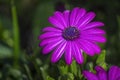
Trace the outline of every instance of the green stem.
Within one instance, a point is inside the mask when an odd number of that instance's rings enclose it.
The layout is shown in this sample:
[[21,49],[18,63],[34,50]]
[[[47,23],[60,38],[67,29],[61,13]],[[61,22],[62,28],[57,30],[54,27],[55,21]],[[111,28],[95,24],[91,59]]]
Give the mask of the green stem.
[[[36,59],[35,56],[30,56],[26,55],[26,58],[33,63],[34,66],[38,75],[37,76],[41,75],[40,68],[39,66],[38,68],[38,66],[35,59]],[[40,78],[40,77],[39,76],[39,78]]]
[[19,56],[20,50],[19,37],[19,29],[18,22],[17,18],[18,20],[17,16],[16,7],[14,3],[14,0],[11,0],[11,11],[12,15],[13,27],[14,43],[14,55],[13,53],[14,59],[14,67],[17,67],[18,63]]
[[24,66],[26,70],[27,74],[29,78],[29,80],[33,80],[30,73],[31,73],[27,65],[25,63]]
[[44,68],[40,67],[41,72],[42,74],[43,80],[46,80],[46,74]]

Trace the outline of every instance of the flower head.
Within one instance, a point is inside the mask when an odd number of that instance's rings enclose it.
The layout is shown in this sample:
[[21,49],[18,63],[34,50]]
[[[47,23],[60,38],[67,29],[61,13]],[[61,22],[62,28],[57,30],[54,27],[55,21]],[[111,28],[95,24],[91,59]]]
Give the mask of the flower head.
[[39,36],[39,38],[41,41],[40,46],[43,47],[43,54],[46,54],[52,51],[53,49],[53,53],[51,57],[51,61],[53,62],[57,62],[62,56],[64,53],[66,63],[71,65],[72,59],[74,59],[80,64],[82,64],[84,60],[83,57],[83,51],[87,54],[91,56],[96,55],[94,54],[99,54],[101,50],[99,46],[97,45],[98,41],[99,43],[103,43],[107,40],[106,39],[103,35],[105,34],[105,31],[98,28],[105,25],[101,22],[97,21],[91,21],[94,19],[95,15],[95,13],[93,12],[85,12],[87,11],[83,8],[79,8],[77,7],[72,10],[73,11],[66,10],[62,13],[58,11],[54,12],[54,15],[49,17],[49,22],[53,25],[51,26],[45,27],[43,30],[44,33],[43,34]]
[[111,67],[108,72],[103,69],[102,67],[98,66],[95,67],[96,73],[96,74],[93,73],[88,71],[84,71],[83,74],[86,78],[88,80],[120,80],[120,68],[116,66],[111,66]]

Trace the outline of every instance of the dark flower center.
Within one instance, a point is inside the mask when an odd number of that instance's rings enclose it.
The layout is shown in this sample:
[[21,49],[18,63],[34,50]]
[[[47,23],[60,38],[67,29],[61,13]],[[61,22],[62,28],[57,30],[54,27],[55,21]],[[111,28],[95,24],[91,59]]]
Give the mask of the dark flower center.
[[79,37],[79,30],[75,27],[68,27],[70,28],[66,28],[63,32],[62,36],[67,40],[71,40],[75,39]]

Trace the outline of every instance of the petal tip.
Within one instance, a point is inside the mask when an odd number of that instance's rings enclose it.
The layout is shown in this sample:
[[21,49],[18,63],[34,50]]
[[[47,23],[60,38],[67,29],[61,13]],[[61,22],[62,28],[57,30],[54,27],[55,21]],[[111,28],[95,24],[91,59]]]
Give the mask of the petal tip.
[[72,61],[66,61],[67,66],[68,65],[71,65]]
[[56,63],[57,61],[55,58],[51,58],[51,61],[52,63]]

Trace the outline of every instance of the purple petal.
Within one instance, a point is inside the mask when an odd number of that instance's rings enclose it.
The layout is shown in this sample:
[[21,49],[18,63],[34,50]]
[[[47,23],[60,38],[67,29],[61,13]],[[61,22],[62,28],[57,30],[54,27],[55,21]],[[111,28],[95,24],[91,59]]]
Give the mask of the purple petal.
[[116,80],[120,80],[120,67],[117,72],[116,79]]
[[48,53],[55,48],[55,47],[65,41],[62,39],[59,41],[55,41],[50,43],[43,48],[43,54],[47,54]]
[[76,26],[81,18],[85,15],[86,11],[84,8],[80,8],[82,9],[79,9],[77,16],[76,15],[75,26]]
[[83,26],[87,24],[92,20],[94,19],[95,15],[95,13],[94,12],[90,12],[88,13],[80,19],[80,20],[78,24],[79,29],[83,27]]
[[93,28],[91,29],[83,30],[81,31],[81,35],[84,34],[82,35],[87,34],[101,34],[102,35],[106,33],[105,31],[97,28]]
[[93,48],[94,53],[95,53],[99,54],[101,51],[101,49],[98,45],[91,41],[85,40],[84,40],[87,45],[91,46],[92,50]]
[[61,32],[63,31],[54,27],[45,27],[44,29],[43,27],[43,32]]
[[71,26],[69,24],[69,19],[70,11],[69,10],[65,10],[63,13],[64,17],[65,20],[67,25],[66,28]]
[[64,25],[55,18],[55,16],[50,16],[52,17],[49,17],[48,21],[49,19],[49,21],[53,26],[62,30],[64,29]]
[[97,44],[90,42],[89,43],[92,47],[94,50],[96,54],[100,54],[101,53],[101,49]]
[[72,48],[71,41],[68,41],[66,46],[65,53],[65,60],[68,65],[70,65],[72,62]]
[[73,26],[71,27],[75,26],[76,17],[79,10],[79,8],[78,7],[74,8],[71,12],[70,19],[70,26]]
[[102,71],[107,72],[100,66],[96,66],[95,69],[97,72]]
[[92,47],[87,43],[86,42],[85,40],[78,39],[80,40],[78,41],[77,42],[82,50],[87,54],[90,56],[94,56],[95,53]]
[[87,71],[84,71],[83,74],[87,80],[99,80],[96,75],[91,72]]
[[46,38],[55,37],[60,37],[62,34],[58,32],[45,32],[45,33],[39,36],[40,41],[41,40]]
[[108,80],[107,77],[107,73],[102,67],[98,66],[96,66],[95,69],[97,71],[97,75],[99,79],[100,80]]
[[53,36],[52,38],[48,38],[41,41],[40,46],[44,46],[48,44],[53,42],[57,42],[63,39],[62,37],[56,37],[54,38]]
[[[118,74],[119,68],[116,66],[111,66],[110,70],[109,71],[109,75],[108,73],[109,80],[116,80]],[[119,72],[119,74],[120,74],[120,73]]]
[[56,62],[60,59],[63,54],[64,53],[67,42],[65,41],[63,42],[57,47],[53,53],[51,58],[51,62],[55,63]]
[[60,22],[58,23],[61,23],[64,27],[65,28],[67,26],[64,16],[61,12],[57,11],[54,13],[55,18]]
[[83,62],[84,61],[82,52],[80,48],[77,44],[77,43],[72,42],[72,47],[74,52],[73,53],[74,57],[79,64],[82,64]]
[[92,22],[88,24],[81,28],[81,30],[84,30],[92,28],[104,26],[104,23],[100,22],[95,21],[97,22]]
[[104,36],[98,35],[81,35],[80,38],[83,39],[84,39],[97,42],[101,43],[105,43],[106,42],[106,38]]

